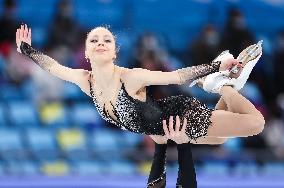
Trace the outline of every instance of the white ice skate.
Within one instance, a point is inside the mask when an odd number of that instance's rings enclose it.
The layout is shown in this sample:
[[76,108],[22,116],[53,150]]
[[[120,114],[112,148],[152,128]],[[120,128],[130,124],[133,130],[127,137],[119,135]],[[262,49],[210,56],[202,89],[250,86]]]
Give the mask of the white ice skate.
[[[244,66],[242,70],[240,69],[236,66],[234,67],[230,70],[225,71],[221,71],[208,75],[205,79],[203,83],[203,89],[208,92],[215,93],[219,93],[222,86],[227,85],[229,85],[238,90],[242,89],[248,78],[254,66],[255,66],[262,54],[262,41],[259,41],[258,43],[250,46],[241,52],[237,59],[241,62]],[[231,78],[230,76],[235,74],[239,74],[239,76],[235,78]]]
[[[220,61],[224,61],[229,59],[234,58],[233,55],[229,53],[229,50],[225,50],[227,51],[224,51],[217,56],[213,61],[214,62]],[[204,79],[204,77],[196,80],[195,80],[192,82],[191,83],[189,86],[190,87],[194,86],[194,85],[200,81],[200,79]]]

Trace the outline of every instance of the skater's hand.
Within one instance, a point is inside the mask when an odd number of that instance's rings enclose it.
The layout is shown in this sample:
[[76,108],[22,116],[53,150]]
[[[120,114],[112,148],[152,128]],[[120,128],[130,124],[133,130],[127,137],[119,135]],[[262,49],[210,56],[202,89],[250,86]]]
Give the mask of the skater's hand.
[[232,59],[228,59],[224,61],[222,61],[220,66],[219,71],[223,71],[230,70],[233,66],[238,65],[240,66],[239,61],[236,59],[230,58]]
[[165,134],[166,138],[172,140],[178,144],[188,143],[190,140],[185,131],[186,131],[187,120],[185,117],[184,119],[182,127],[180,127],[180,120],[179,116],[176,116],[176,123],[175,128],[174,130],[173,123],[173,116],[171,116],[169,120],[169,125],[168,127],[165,120],[163,120],[163,127]]
[[22,26],[18,29],[17,30],[16,35],[16,39],[17,51],[21,53],[20,46],[22,41],[28,43],[30,46],[31,44],[31,28],[28,28],[26,24],[24,25],[20,25]]

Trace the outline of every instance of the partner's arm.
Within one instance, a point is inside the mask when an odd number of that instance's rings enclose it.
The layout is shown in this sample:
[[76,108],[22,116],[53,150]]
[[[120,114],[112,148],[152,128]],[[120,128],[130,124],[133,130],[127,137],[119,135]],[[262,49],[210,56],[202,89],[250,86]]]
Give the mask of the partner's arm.
[[163,144],[161,144],[155,143],[155,150],[154,157],[151,168],[150,174],[148,178],[147,188],[164,188],[166,185],[166,157],[167,143]]
[[179,166],[177,182],[176,187],[185,187],[196,188],[197,186],[196,176],[194,164],[192,156],[191,148],[191,144],[189,143],[183,143],[177,145],[178,155],[178,162]]

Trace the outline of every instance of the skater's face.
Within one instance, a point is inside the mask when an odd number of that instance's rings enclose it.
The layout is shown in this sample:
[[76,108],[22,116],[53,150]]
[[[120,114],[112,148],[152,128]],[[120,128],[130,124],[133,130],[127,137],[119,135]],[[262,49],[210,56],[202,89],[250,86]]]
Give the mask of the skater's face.
[[112,33],[107,29],[103,27],[98,27],[94,29],[88,34],[85,44],[86,48],[85,52],[86,58],[91,60],[91,62],[100,62],[113,61],[116,57],[116,50],[115,39]]

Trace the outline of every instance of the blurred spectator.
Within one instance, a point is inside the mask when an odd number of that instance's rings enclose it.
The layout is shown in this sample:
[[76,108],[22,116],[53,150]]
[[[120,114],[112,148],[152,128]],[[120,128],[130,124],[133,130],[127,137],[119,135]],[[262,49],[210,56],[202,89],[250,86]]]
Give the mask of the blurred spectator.
[[7,57],[10,53],[12,46],[15,42],[15,33],[18,26],[19,25],[15,18],[16,6],[14,0],[4,0],[3,3],[4,11],[3,9],[3,14],[0,19],[0,29],[1,27],[0,34],[0,54],[1,54],[5,57]]
[[193,65],[198,65],[208,63],[215,59],[220,51],[220,37],[216,28],[212,25],[206,25],[201,33],[201,34],[192,45],[192,49],[189,50],[192,52],[187,54],[191,54],[192,58]]
[[180,61],[168,53],[168,52],[165,45],[164,46],[163,38],[152,33],[145,33],[139,37],[136,45],[134,51],[133,55],[134,67],[140,67],[152,70],[168,71],[175,70],[182,67],[183,65]]
[[58,4],[57,11],[55,17],[55,19],[50,28],[49,34],[48,45],[47,43],[48,48],[55,48],[59,46],[66,46],[69,48],[73,49],[78,45],[79,39],[81,36],[82,32],[79,25],[77,23],[73,18],[74,14],[73,10],[73,6],[69,0],[60,0]]
[[[181,63],[174,58],[170,56],[159,40],[158,37],[151,33],[145,33],[139,38],[136,46],[134,50],[133,59],[134,63],[130,63],[135,65],[134,66],[134,67],[147,69],[153,71],[170,71],[174,69],[176,69],[183,65]],[[151,86],[146,89],[149,89],[151,94],[157,99],[176,94],[177,88],[172,88],[178,86],[169,86],[165,87],[161,86],[157,86],[151,87]]]
[[[133,67],[137,67],[146,68],[150,70],[157,70],[163,66],[163,60],[165,60],[167,55],[167,53],[163,46],[160,43],[159,39],[152,33],[145,33],[139,37],[136,46],[134,50],[134,56],[135,66]],[[147,62],[149,61],[154,61],[152,62]]]
[[250,45],[254,43],[254,38],[248,29],[246,25],[245,18],[241,12],[241,11],[235,8],[234,8],[229,11],[229,17],[227,21],[221,41],[222,41],[222,50],[230,50],[230,53],[234,55],[234,57],[237,57],[240,52],[245,48]]
[[54,53],[58,55],[60,60],[56,59],[60,64],[73,68],[78,68],[74,53],[81,45],[81,38],[83,38],[83,31],[78,23],[74,19],[74,13],[73,8],[72,1],[68,0],[60,0],[56,9],[57,9],[54,20],[50,27],[49,33],[49,37],[47,46],[47,50],[51,53]]
[[15,14],[17,9],[16,4],[14,0],[4,0],[3,3],[4,10],[3,15],[0,19],[0,53],[5,59],[3,66],[5,71],[5,76],[10,83],[15,85],[20,86],[30,77],[31,64],[27,62],[31,61],[20,54],[16,51],[15,38],[15,34],[19,24],[15,17]]
[[21,54],[17,52],[15,46],[13,46],[9,55],[7,58],[6,65],[6,73],[8,77],[9,82],[12,84],[20,86],[28,79],[30,78],[31,70],[33,66],[37,66],[29,59]]
[[276,103],[272,105],[275,105],[270,108],[270,115],[266,119],[267,124],[266,122],[265,128],[262,134],[267,144],[270,148],[273,155],[276,159],[283,159],[284,157],[284,141],[283,137],[284,133],[284,125],[283,118],[281,113],[284,109],[282,106],[284,103],[284,99],[283,94],[279,95],[277,99],[277,103]]
[[274,58],[275,70],[275,78],[276,84],[275,82],[278,92],[284,92],[284,88],[279,86],[284,83],[284,76],[283,72],[284,68],[284,30],[282,30],[279,34],[278,38],[277,39],[275,50]]

